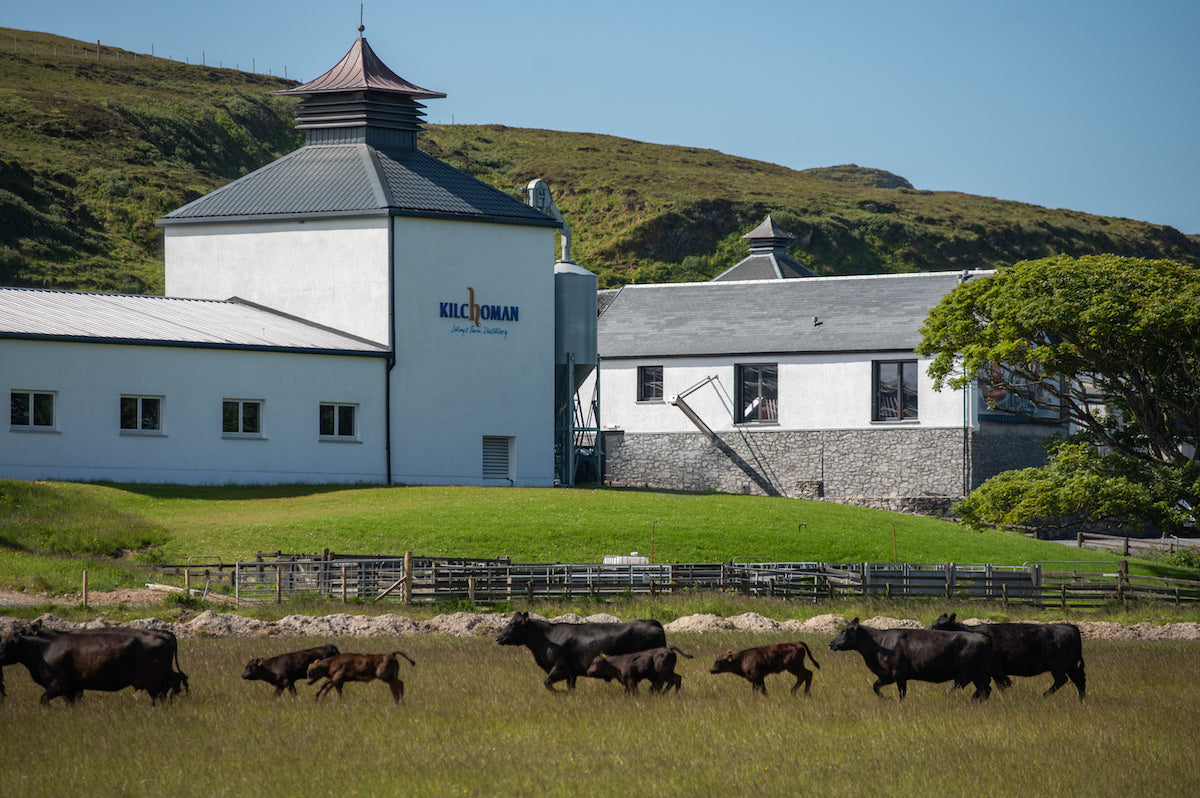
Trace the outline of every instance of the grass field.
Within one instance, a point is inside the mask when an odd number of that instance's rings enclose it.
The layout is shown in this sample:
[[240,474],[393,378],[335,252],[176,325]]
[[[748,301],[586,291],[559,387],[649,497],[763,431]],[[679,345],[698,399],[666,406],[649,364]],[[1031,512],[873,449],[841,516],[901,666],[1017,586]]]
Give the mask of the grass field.
[[81,795],[97,796],[512,795],[726,796],[730,795],[1057,796],[1196,795],[1200,789],[1200,725],[1195,723],[1200,687],[1194,677],[1200,643],[1085,643],[1089,693],[1081,705],[1070,685],[1048,700],[1040,698],[1051,677],[1020,679],[1005,693],[979,705],[941,685],[911,683],[906,701],[879,701],[870,690],[871,678],[857,653],[828,651],[826,638],[806,638],[820,664],[810,698],[789,696],[790,676],[768,677],[769,696],[757,698],[739,678],[706,672],[719,652],[782,639],[746,633],[670,636],[696,659],[680,661],[684,691],[677,695],[624,697],[618,685],[583,679],[574,695],[550,695],[541,685],[542,675],[525,649],[501,648],[489,638],[335,639],[343,651],[405,650],[418,665],[401,664],[407,699],[395,708],[383,684],[349,684],[343,697],[313,702],[315,687],[300,686],[300,699],[273,699],[272,687],[239,679],[246,660],[328,641],[265,639],[183,639],[179,654],[193,690],[165,707],[152,707],[144,693],[90,693],[74,707],[37,705],[40,692],[20,666],[5,668],[9,697],[1,708],[0,761],[5,762],[1,793],[14,796]]
[[[203,487],[35,483],[0,480],[0,587],[50,592],[78,591],[81,569],[88,568],[91,587],[97,591],[142,584],[147,574],[137,564],[185,562],[190,556],[218,556],[226,562],[253,559],[256,552],[316,553],[326,549],[344,554],[403,554],[460,557],[510,557],[515,562],[600,562],[604,555],[638,551],[660,562],[721,562],[744,556],[786,561],[1022,564],[1031,561],[1083,560],[1114,563],[1117,556],[995,531],[972,531],[939,519],[827,503],[768,497],[604,489],[529,489],[450,487]],[[1136,560],[1132,567],[1164,575],[1195,578],[1197,572]]]

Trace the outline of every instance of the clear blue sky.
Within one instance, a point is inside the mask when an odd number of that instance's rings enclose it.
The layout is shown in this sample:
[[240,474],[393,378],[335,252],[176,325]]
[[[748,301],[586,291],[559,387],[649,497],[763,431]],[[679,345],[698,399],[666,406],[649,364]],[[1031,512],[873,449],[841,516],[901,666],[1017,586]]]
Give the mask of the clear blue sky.
[[[894,171],[922,189],[949,190],[1163,224],[1200,235],[1200,2],[1196,0],[943,0],[740,0],[607,0],[582,4],[571,0],[438,0],[426,3],[368,0],[364,5],[365,36],[387,64],[405,79],[449,96],[428,102],[429,122],[484,123],[609,134],[650,142],[707,148],[799,169],[851,163]],[[311,80],[337,62],[357,37],[360,3],[343,0],[158,0],[0,0],[0,26],[39,31],[185,60]]]

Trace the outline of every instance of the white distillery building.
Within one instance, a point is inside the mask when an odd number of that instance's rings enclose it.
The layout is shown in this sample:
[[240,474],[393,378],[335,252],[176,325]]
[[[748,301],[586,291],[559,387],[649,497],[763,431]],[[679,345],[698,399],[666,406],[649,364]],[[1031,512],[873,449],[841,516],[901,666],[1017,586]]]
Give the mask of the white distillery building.
[[560,221],[419,151],[423,100],[446,96],[408,83],[386,67],[360,36],[343,59],[323,76],[283,93],[299,96],[297,126],[305,132],[306,146],[169,214],[159,222],[165,234],[166,299],[0,288],[0,382],[11,397],[10,427],[0,454],[0,477],[190,483],[383,483],[547,486],[555,483],[555,247]]
[[956,284],[991,272],[955,272],[820,278],[785,254],[790,235],[769,218],[746,236],[752,243],[749,257],[711,282],[627,286],[601,295],[598,337],[602,440],[607,478],[613,483],[657,488],[822,498],[906,510],[938,510],[997,472],[1045,462],[1041,441],[1057,424],[1015,424],[990,409],[977,389],[934,391],[925,360],[914,353],[926,315]]

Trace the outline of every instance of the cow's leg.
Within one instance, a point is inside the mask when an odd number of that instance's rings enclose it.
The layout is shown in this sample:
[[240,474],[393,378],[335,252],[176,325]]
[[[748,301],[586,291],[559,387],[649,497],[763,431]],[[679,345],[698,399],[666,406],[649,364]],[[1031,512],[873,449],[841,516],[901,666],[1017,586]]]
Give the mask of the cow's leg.
[[[884,698],[888,698],[882,694],[881,687],[894,683],[894,679],[884,677],[880,676],[873,685],[873,689],[877,696]],[[902,693],[900,697],[904,697]]]
[[638,695],[638,678],[632,677],[625,681],[625,695]]
[[987,700],[991,693],[991,688],[989,683],[990,677],[985,677],[975,680],[976,691],[971,698],[976,701],[982,701]]
[[1052,671],[1052,675],[1054,679],[1053,684],[1043,693],[1043,697],[1047,697],[1051,695],[1064,685],[1068,683],[1068,677],[1066,673],[1062,671]]
[[794,694],[803,682],[804,685],[804,694],[809,694],[813,676],[813,672],[805,668],[801,665],[798,670],[791,671],[797,678],[796,682],[791,689],[791,693]]
[[764,678],[760,676],[756,679],[751,679],[752,687],[752,693],[758,693],[764,696],[767,695]]
[[327,678],[326,682],[319,688],[314,698],[315,701],[319,701],[321,697],[327,693],[332,688],[336,687],[338,691],[339,695],[341,695],[341,683],[335,683],[332,678]]
[[397,678],[394,678],[388,681],[392,696],[395,704],[399,704],[403,700],[404,688],[403,681]]
[[898,693],[899,700],[904,700],[906,696],[906,689],[907,681],[903,679],[897,679],[896,682]]
[[676,693],[680,693],[682,680],[681,676],[673,672],[668,675],[666,684],[664,687],[664,692],[673,685]]
[[1068,671],[1068,675],[1076,686],[1078,691],[1079,700],[1082,701],[1085,699],[1086,689],[1086,676],[1084,666],[1081,660],[1077,667]]

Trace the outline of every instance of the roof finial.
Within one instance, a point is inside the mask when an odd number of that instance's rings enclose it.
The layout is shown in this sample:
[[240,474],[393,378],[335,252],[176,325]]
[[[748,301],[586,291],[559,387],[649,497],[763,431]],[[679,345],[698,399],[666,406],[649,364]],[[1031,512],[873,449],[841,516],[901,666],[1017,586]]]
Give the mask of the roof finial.
[[365,29],[363,22],[363,3],[360,3],[360,23],[357,29],[359,33],[361,38],[363,33]]

